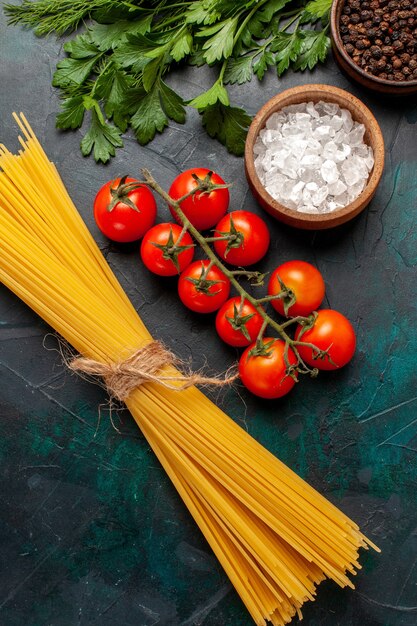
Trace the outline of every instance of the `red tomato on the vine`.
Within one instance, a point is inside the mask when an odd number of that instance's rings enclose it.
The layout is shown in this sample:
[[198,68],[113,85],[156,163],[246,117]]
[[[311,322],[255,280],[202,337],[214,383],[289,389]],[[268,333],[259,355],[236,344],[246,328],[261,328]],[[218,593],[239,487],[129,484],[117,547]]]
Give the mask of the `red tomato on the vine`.
[[210,262],[206,260],[194,262],[185,269],[180,276],[178,283],[178,290],[179,296],[184,305],[193,311],[200,313],[210,313],[216,311],[227,300],[230,290],[230,282],[223,272],[215,266],[208,268]]
[[312,265],[306,262],[298,260],[293,260],[285,263],[276,268],[271,275],[268,286],[268,295],[276,295],[282,293],[286,288],[289,292],[282,298],[270,301],[275,310],[282,315],[291,317],[300,316],[307,316],[318,308],[323,300],[325,293],[325,284],[321,273]]
[[[225,216],[218,222],[214,236],[219,239],[214,242],[214,247],[219,257],[223,260],[233,265],[245,267],[256,263],[262,259],[266,253],[268,249],[270,241],[270,235],[267,227],[264,221],[258,216],[248,211],[239,210],[232,212]],[[235,239],[226,240],[221,238],[229,235]]]
[[[214,227],[221,218],[227,211],[229,204],[229,192],[227,188],[223,188],[205,192],[198,192],[184,200],[181,204],[181,209],[194,227],[198,230],[206,230]],[[198,184],[194,177],[196,176],[203,181],[210,174],[211,170],[204,168],[193,168],[185,171],[175,178],[170,188],[169,193],[170,197],[177,200],[193,190]],[[225,184],[223,179],[217,174],[212,172],[210,179],[212,183],[219,185]],[[181,222],[172,206],[170,210],[177,222]]]
[[313,327],[301,333],[303,327],[300,325],[296,328],[295,339],[304,342],[313,344],[321,351],[327,351],[328,356],[324,356],[324,358],[317,358],[317,352],[310,347],[299,345],[297,348],[301,357],[307,364],[320,370],[334,370],[344,366],[351,360],[355,352],[356,344],[356,337],[355,332],[351,324],[347,318],[339,312],[329,309],[319,310]]
[[[239,375],[245,387],[255,395],[267,399],[273,399],[281,397],[287,394],[294,386],[296,381],[287,371],[287,367],[284,356],[285,342],[279,339],[269,338],[264,338],[263,342],[266,354],[262,355],[254,355],[249,353],[256,347],[256,342],[246,349],[241,356],[239,363]],[[292,349],[288,348],[288,360],[290,365],[296,365],[297,359]]]
[[259,313],[249,301],[244,300],[242,307],[241,296],[229,298],[219,310],[216,317],[216,330],[222,340],[229,345],[236,347],[244,347],[255,341],[261,328],[263,323],[263,319]]
[[94,201],[94,217],[98,227],[104,235],[115,242],[124,243],[135,241],[141,238],[155,223],[157,207],[153,194],[146,186],[141,184],[133,178],[124,177],[112,180],[103,185],[98,192]]
[[177,250],[171,250],[176,243],[182,231],[182,227],[175,223],[161,223],[151,228],[144,236],[141,245],[141,257],[144,264],[151,272],[161,276],[173,276],[182,272],[192,261],[194,254],[194,246],[193,241],[189,233],[185,232],[181,239]]

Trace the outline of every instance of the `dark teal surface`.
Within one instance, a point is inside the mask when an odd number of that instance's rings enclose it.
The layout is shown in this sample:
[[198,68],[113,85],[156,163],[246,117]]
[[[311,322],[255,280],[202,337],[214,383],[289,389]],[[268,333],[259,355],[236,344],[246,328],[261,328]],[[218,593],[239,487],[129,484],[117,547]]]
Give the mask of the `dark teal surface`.
[[[98,407],[107,401],[102,390],[75,377],[63,368],[51,330],[6,289],[0,287],[0,416],[2,427],[0,443],[0,626],[250,626],[252,622],[196,526],[127,412],[112,415],[122,434],[115,432],[104,408],[98,421]],[[265,216],[272,233],[272,247],[261,268],[268,270],[293,257],[313,262],[324,274],[327,289],[326,304],[348,315],[357,330],[359,347],[353,362],[342,371],[303,382],[283,401],[265,402],[249,396],[240,386],[214,395],[213,399],[250,433],[353,518],[382,549],[382,554],[364,553],[355,591],[338,589],[332,582],[321,585],[316,602],[305,606],[304,623],[309,626],[413,626],[417,623],[417,417],[416,364],[417,342],[417,231],[417,100],[393,101],[370,95],[347,81],[330,61],[312,74],[288,75],[278,82],[272,72],[261,86],[256,82],[233,90],[233,100],[255,112],[270,96],[289,86],[315,82],[334,84],[355,93],[371,108],[380,123],[386,142],[386,170],[374,201],[359,218],[337,231],[316,233],[291,230]],[[57,94],[50,86],[52,71],[63,50],[60,40],[37,40],[31,32],[6,26],[0,16],[0,140],[16,150],[16,129],[11,117],[12,110],[25,111],[93,234],[149,329],[197,368],[206,362],[213,371],[222,371],[236,359],[236,352],[223,346],[217,338],[212,317],[202,318],[183,309],[176,296],[175,283],[150,276],[141,265],[136,246],[124,251],[109,244],[97,233],[90,208],[98,186],[114,176],[148,167],[166,188],[178,172],[192,166],[210,166],[233,183],[231,209],[243,208],[258,211],[246,186],[242,160],[231,156],[202,132],[197,113],[191,114],[185,126],[174,125],[144,149],[131,136],[108,167],[99,166],[79,153],[80,133],[59,134],[53,124],[59,105]],[[185,71],[175,78],[180,92],[187,97],[196,96],[211,79],[208,71]],[[159,221],[168,219],[168,211],[160,204]]]

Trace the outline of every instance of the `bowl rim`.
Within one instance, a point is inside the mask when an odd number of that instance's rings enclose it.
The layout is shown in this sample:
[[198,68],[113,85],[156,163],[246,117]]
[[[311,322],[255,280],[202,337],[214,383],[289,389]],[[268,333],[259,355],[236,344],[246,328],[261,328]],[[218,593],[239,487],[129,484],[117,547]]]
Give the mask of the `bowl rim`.
[[393,90],[399,89],[399,91],[417,87],[417,78],[410,81],[390,81],[386,79],[382,79],[367,72],[354,63],[350,56],[346,53],[339,30],[339,21],[341,12],[347,0],[333,0],[331,8],[330,19],[330,31],[333,42],[342,58],[350,68],[364,78],[384,87],[389,87]]
[[[248,179],[257,183],[256,192],[267,206],[272,209],[271,213],[285,215],[287,224],[298,225],[295,223],[315,224],[322,224],[331,227],[334,222],[341,224],[351,219],[361,212],[373,197],[381,177],[384,166],[385,154],[384,139],[378,122],[367,106],[349,92],[334,86],[314,83],[290,88],[285,90],[268,100],[261,108],[255,116],[249,128],[245,146],[245,166]],[[346,206],[328,213],[314,214],[301,212],[287,207],[276,200],[268,193],[259,178],[254,165],[253,147],[257,136],[272,113],[291,104],[283,101],[295,95],[304,97],[301,101],[309,102],[309,94],[318,94],[323,95],[323,100],[331,101],[333,96],[337,96],[345,102],[344,107],[351,111],[355,108],[360,111],[367,120],[365,126],[368,133],[378,139],[374,153],[374,165],[365,187],[359,196]]]

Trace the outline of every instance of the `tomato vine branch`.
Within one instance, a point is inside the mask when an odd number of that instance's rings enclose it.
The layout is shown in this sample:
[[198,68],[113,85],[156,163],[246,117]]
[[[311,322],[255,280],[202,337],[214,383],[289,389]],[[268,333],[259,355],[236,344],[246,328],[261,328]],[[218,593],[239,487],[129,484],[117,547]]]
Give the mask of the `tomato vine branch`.
[[[318,358],[325,358],[327,351],[323,352],[313,344],[294,339],[285,331],[290,324],[297,323],[307,327],[314,323],[314,316],[304,317],[300,316],[280,323],[270,317],[261,304],[281,297],[281,295],[257,298],[245,290],[235,277],[242,276],[259,279],[265,276],[259,272],[240,270],[230,270],[217,256],[209,244],[215,238],[209,237],[204,237],[193,225],[182,210],[181,205],[184,200],[198,193],[208,193],[217,189],[228,187],[230,185],[217,185],[206,179],[196,179],[196,186],[186,194],[176,200],[171,197],[157,182],[147,169],[142,169],[144,180],[140,183],[149,187],[156,193],[172,208],[183,226],[182,236],[188,231],[199,245],[209,259],[209,263],[202,277],[203,282],[209,268],[215,266],[223,272],[242,299],[250,302],[262,318],[263,323],[256,341],[258,346],[263,346],[262,338],[268,325],[275,330],[286,345],[284,354],[288,375],[293,376],[295,371],[301,374],[308,374],[313,377],[317,376],[318,372],[317,368],[309,368],[301,357],[297,346],[303,346],[311,348]],[[296,364],[290,364],[288,357],[289,347],[293,350],[297,360]],[[181,236],[174,245],[174,249],[179,246]]]

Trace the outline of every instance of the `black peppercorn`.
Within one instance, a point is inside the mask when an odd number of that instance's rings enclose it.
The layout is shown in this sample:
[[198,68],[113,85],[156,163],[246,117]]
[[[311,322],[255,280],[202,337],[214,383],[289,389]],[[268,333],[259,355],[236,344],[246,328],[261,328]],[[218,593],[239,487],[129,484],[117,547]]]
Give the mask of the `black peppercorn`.
[[370,51],[372,55],[373,58],[377,60],[381,58],[383,54],[381,48],[378,46],[374,46],[376,45],[372,46],[371,45]]
[[356,64],[367,72],[389,81],[417,80],[417,0],[345,0],[339,25],[339,32],[346,52]]

